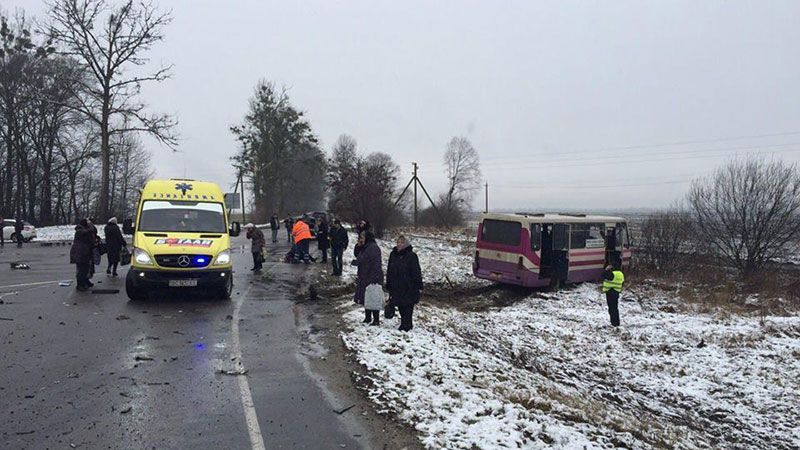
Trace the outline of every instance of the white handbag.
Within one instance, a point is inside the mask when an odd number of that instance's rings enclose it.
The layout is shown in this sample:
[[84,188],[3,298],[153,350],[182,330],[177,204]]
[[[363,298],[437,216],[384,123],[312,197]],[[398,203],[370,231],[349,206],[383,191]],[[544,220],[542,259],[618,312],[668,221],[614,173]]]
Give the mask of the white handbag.
[[385,296],[382,287],[378,284],[372,284],[367,287],[365,293],[365,300],[364,305],[365,309],[370,310],[375,310],[379,311],[384,308]]

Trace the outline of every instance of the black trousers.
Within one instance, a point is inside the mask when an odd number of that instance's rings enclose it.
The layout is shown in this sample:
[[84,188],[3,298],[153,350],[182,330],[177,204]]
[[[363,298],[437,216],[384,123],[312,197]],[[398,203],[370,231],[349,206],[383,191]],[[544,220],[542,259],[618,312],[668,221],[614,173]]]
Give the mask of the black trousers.
[[607,303],[610,320],[612,326],[620,326],[620,321],[618,305],[619,297],[619,292],[611,288],[606,294]]
[[342,248],[333,247],[331,256],[333,269],[333,273],[338,275],[342,275],[343,265],[343,255],[344,249]]
[[76,263],[76,277],[77,287],[81,288],[85,288],[89,287],[89,271],[93,263],[88,262],[86,263]]
[[287,233],[287,239],[289,243],[292,243],[292,233],[291,229],[287,229],[286,231]]
[[260,251],[256,252],[254,251],[252,252],[253,258],[253,262],[255,271],[256,270],[260,270],[263,266],[262,267],[261,257],[261,253]]
[[399,305],[398,308],[401,320],[400,329],[404,331],[410,331],[413,327],[413,323],[412,319],[414,306],[413,304],[409,305]]
[[326,248],[322,249],[320,249],[322,256],[321,262],[323,263],[327,262],[328,256],[328,249]]
[[380,311],[376,310],[369,310],[365,309],[365,322],[369,322],[376,323],[376,324],[380,323]]

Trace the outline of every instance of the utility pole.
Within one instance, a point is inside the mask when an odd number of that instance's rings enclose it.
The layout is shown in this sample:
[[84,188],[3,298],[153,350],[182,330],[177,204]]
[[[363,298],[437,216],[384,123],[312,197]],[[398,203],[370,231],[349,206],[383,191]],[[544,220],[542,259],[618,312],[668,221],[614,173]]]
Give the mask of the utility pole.
[[414,192],[414,226],[416,227],[418,224],[418,212],[417,191],[418,177],[417,175],[418,165],[415,161],[413,164],[413,170]]
[[488,180],[485,184],[485,213],[488,213]]
[[242,219],[242,223],[246,223],[245,216],[245,196],[244,192],[245,188],[243,176],[243,172],[241,170],[239,176],[239,181],[241,184],[241,203]]

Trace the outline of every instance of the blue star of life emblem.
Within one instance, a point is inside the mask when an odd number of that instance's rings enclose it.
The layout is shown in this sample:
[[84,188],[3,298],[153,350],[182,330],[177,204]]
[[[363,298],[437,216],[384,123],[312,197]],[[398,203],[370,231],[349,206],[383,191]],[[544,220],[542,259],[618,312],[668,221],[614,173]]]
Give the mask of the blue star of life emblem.
[[191,190],[192,190],[192,186],[191,184],[183,183],[178,183],[174,186],[176,190],[180,190],[182,191],[182,195],[186,196],[186,191]]

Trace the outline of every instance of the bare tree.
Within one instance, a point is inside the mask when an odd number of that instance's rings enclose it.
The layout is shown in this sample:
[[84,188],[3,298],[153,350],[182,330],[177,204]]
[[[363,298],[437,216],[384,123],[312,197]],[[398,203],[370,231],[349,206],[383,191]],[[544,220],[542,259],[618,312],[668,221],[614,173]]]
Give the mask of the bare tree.
[[800,177],[796,165],[777,161],[765,161],[754,156],[746,160],[734,160],[719,169],[711,176],[694,182],[687,197],[688,205],[693,216],[697,237],[707,243],[716,255],[736,268],[744,276],[752,275],[773,259],[784,255],[791,244],[795,244],[800,237]]
[[101,220],[107,219],[110,205],[111,139],[112,135],[130,132],[143,132],[151,135],[171,148],[178,143],[174,130],[175,120],[167,114],[148,114],[146,105],[138,99],[143,83],[163,81],[169,77],[171,66],[162,67],[148,74],[138,76],[127,72],[131,69],[145,65],[149,59],[143,56],[156,43],[163,39],[162,29],[171,21],[170,13],[161,13],[149,2],[135,3],[131,0],[125,2],[118,6],[111,6],[104,0],[51,0],[50,5],[50,24],[47,31],[54,43],[59,44],[63,53],[75,57],[87,67],[92,76],[75,87],[75,97],[81,99],[76,108],[99,126],[100,142],[101,178],[98,197],[97,214]]
[[448,179],[448,190],[441,198],[441,203],[440,207],[450,224],[455,224],[463,220],[463,211],[469,208],[476,192],[479,188],[481,180],[480,159],[477,151],[469,140],[464,137],[453,137],[447,145],[444,155],[444,162]]
[[687,210],[678,207],[667,210],[657,211],[647,216],[641,226],[640,234],[637,244],[637,259],[641,265],[652,270],[663,272],[672,272],[678,267],[680,258],[686,254],[691,248],[690,242],[692,225]]

